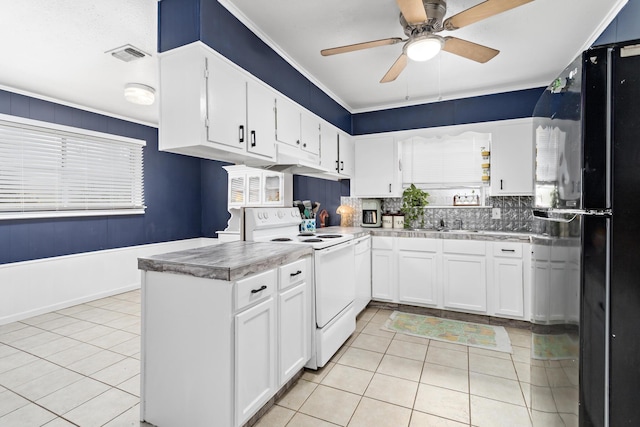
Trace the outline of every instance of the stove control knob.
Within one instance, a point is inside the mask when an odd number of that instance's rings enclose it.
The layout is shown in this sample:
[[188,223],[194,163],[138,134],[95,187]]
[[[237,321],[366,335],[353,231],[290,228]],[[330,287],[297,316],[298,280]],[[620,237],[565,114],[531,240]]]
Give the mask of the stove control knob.
[[263,215],[262,212],[258,211],[257,214],[258,219],[262,219]]
[[278,209],[277,214],[278,218],[280,219],[284,218],[285,215],[284,212],[283,212],[279,210]]
[[266,210],[263,214],[264,219],[267,220],[269,217],[268,211],[267,213]]

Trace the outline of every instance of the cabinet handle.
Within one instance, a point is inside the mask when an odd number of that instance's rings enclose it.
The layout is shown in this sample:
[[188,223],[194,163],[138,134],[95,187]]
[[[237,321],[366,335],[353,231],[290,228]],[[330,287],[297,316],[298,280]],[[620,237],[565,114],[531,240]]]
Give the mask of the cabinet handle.
[[251,147],[255,147],[256,145],[256,132],[257,131],[253,130],[251,132]]
[[344,171],[344,161],[340,161],[340,171]]
[[303,143],[303,147],[305,147],[306,149],[307,145],[306,143],[305,143]]
[[260,288],[256,289],[252,289],[251,292],[253,294],[258,293],[266,289],[267,289],[267,287],[266,285],[262,285]]
[[515,250],[513,249],[501,249],[502,252],[515,252]]
[[290,273],[290,276],[293,277],[301,274],[303,272],[300,270],[298,270],[294,273]]
[[337,171],[339,171],[339,162],[340,161],[336,160],[336,164],[335,169]]
[[503,190],[503,181],[501,178],[500,183],[500,189]]
[[242,143],[244,142],[245,136],[244,129],[244,125],[240,125],[239,128],[239,142]]
[[300,145],[300,140],[297,140],[296,143],[298,145]]
[[390,182],[389,187],[389,193],[393,192],[392,191],[392,185]]

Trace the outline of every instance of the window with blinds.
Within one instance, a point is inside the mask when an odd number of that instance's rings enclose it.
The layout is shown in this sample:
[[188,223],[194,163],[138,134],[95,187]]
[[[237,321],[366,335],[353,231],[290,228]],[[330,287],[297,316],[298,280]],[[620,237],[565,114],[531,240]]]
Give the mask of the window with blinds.
[[9,116],[0,115],[0,219],[19,218],[129,214],[144,213],[143,154],[144,141]]

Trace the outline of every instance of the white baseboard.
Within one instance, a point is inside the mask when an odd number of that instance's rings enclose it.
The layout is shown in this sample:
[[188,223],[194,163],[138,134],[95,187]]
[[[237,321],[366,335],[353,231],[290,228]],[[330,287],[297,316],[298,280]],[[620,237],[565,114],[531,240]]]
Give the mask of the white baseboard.
[[8,323],[104,297],[140,288],[141,275],[137,267],[137,258],[157,254],[204,246],[218,243],[217,239],[203,238],[183,240],[136,246],[76,254],[0,265],[0,325]]

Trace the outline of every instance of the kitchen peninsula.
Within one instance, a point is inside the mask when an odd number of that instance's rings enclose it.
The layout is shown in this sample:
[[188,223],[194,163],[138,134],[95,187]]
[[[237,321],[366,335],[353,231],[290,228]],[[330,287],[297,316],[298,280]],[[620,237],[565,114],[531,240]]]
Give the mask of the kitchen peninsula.
[[232,242],[223,244],[176,252],[139,259],[138,267],[142,270],[142,374],[141,395],[142,419],[154,425],[163,426],[186,425],[193,426],[241,426],[299,372],[308,359],[309,292],[310,256],[312,250],[308,246],[249,242]]

